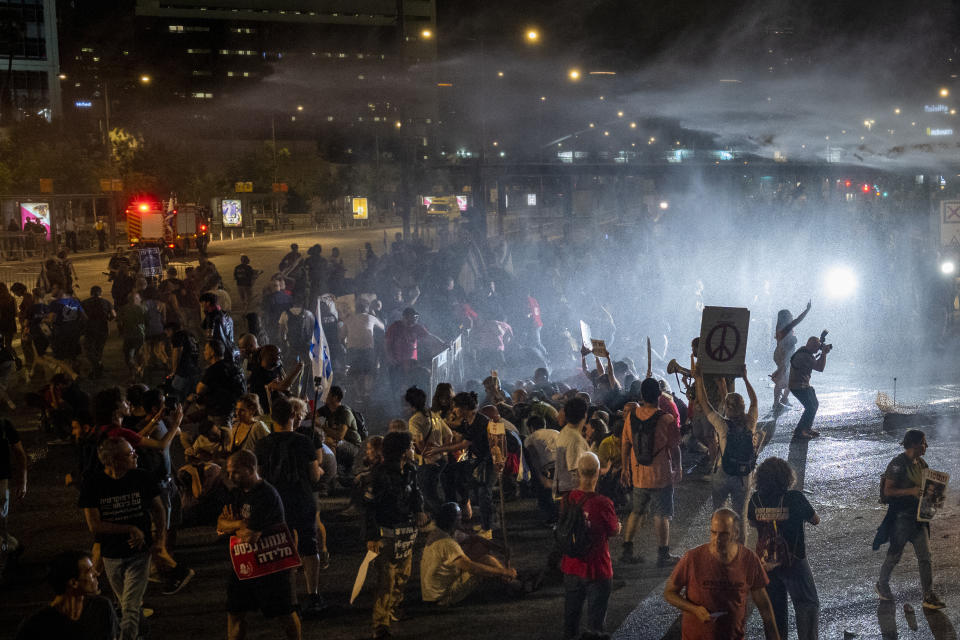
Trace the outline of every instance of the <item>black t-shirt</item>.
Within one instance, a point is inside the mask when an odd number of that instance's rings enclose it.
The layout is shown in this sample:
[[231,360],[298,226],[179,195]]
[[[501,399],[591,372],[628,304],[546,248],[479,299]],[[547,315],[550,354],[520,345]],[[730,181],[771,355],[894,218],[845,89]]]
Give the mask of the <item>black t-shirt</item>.
[[112,604],[107,598],[100,596],[86,596],[80,618],[75,622],[50,605],[43,608],[25,620],[18,629],[15,640],[61,639],[80,640],[115,640],[119,635],[118,621]]
[[82,307],[88,319],[87,332],[90,335],[103,337],[108,335],[109,331],[109,322],[113,307],[112,303],[100,297],[92,297],[82,301]]
[[258,350],[256,357],[256,361],[247,366],[250,373],[248,381],[249,391],[256,394],[260,401],[261,408],[265,410],[270,406],[266,386],[275,380],[281,380],[284,376],[283,368],[280,365],[272,369],[266,369],[260,365],[259,354]]
[[238,286],[252,286],[254,277],[254,269],[248,264],[240,264],[235,267],[234,272],[234,278]]
[[311,475],[312,463],[317,460],[316,447],[311,439],[299,433],[293,432],[274,432],[256,443],[255,451],[262,477],[275,487],[283,501],[284,509],[290,522],[308,517],[315,513],[316,505],[313,495],[313,485]]
[[754,491],[748,504],[748,520],[757,527],[759,542],[775,535],[773,524],[776,521],[776,533],[785,539],[793,555],[800,559],[805,558],[804,524],[814,516],[815,511],[801,491],[789,490],[782,497],[765,497]]
[[190,332],[181,329],[175,332],[171,338],[171,344],[173,348],[181,348],[181,353],[175,375],[189,378],[200,373],[199,358],[199,346],[197,340]]
[[113,479],[100,470],[85,477],[80,493],[79,504],[80,508],[98,508],[101,521],[135,526],[143,532],[145,539],[144,549],[132,549],[128,544],[129,534],[101,534],[96,536],[96,541],[101,543],[102,555],[108,558],[125,558],[146,551],[152,543],[150,510],[153,499],[159,495],[159,483],[149,472],[139,469],[129,471],[119,479]]
[[[906,489],[922,486],[922,478],[923,470],[929,467],[922,457],[913,462],[904,452],[892,459],[885,471],[884,478],[891,480],[895,489]],[[888,498],[889,510],[896,512],[917,513],[919,504],[919,498],[912,496],[899,496]]]
[[490,458],[490,452],[487,429],[488,419],[478,412],[473,420],[470,424],[464,423],[453,428],[464,438],[470,442],[469,452],[479,460],[485,460]]
[[284,506],[276,489],[268,481],[262,481],[247,492],[237,488],[232,491],[230,497],[230,502],[249,529],[261,532],[267,530],[284,522],[285,518]]
[[231,360],[223,359],[209,366],[203,374],[202,381],[205,387],[201,400],[209,415],[226,416],[232,413],[236,402],[244,391],[237,392],[239,385],[238,376],[242,376],[237,366]]
[[12,471],[11,450],[15,444],[21,441],[20,436],[7,418],[0,421],[0,480],[9,479],[12,477]]

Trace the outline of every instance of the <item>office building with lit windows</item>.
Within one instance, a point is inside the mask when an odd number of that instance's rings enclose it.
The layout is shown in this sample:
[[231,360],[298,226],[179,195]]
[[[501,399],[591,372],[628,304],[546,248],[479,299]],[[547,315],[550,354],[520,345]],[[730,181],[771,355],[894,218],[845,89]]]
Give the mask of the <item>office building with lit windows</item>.
[[59,115],[61,107],[58,75],[60,66],[58,45],[56,0],[0,0],[0,57],[3,61],[3,89],[9,93],[0,101],[0,127],[25,118],[40,117],[49,120]]
[[110,86],[110,104],[115,117],[149,117],[155,123],[174,122],[192,124],[208,137],[261,137],[272,128],[283,126],[283,136],[312,135],[331,126],[339,130],[433,121],[436,101],[432,76],[437,46],[432,36],[436,19],[435,0],[138,0],[131,2],[133,14],[128,20],[105,12],[99,22],[113,24],[117,42],[84,42],[78,33],[72,62],[83,72],[70,86],[78,92],[71,103],[96,106],[109,58],[122,70]]

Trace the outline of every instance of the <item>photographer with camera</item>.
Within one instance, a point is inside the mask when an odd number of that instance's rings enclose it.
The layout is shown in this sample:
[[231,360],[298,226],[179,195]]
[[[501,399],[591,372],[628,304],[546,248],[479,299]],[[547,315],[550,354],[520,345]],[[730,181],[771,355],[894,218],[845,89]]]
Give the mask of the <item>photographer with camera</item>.
[[804,406],[804,411],[793,434],[794,439],[812,439],[818,437],[821,433],[811,428],[819,405],[815,390],[810,384],[810,377],[813,370],[823,372],[826,364],[826,356],[832,349],[832,345],[824,343],[828,331],[824,330],[819,338],[815,337],[810,337],[805,345],[797,350],[790,360],[789,387],[790,391],[800,402]]

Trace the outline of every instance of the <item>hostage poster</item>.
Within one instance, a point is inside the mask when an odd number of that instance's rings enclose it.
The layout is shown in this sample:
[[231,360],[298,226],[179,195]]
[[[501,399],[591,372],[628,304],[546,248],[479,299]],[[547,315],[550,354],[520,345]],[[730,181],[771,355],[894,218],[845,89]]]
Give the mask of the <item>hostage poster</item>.
[[923,522],[930,522],[943,507],[945,503],[949,474],[945,472],[935,471],[931,469],[924,469],[921,488],[921,496],[918,507],[917,520]]

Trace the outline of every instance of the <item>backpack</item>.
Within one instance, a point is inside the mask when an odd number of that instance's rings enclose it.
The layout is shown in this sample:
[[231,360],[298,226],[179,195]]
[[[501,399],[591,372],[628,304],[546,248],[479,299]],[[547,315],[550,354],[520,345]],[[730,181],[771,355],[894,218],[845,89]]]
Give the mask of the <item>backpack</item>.
[[585,558],[591,548],[592,538],[589,528],[589,521],[583,508],[584,503],[590,498],[590,494],[586,494],[576,503],[571,502],[568,495],[563,513],[556,527],[555,536],[558,549],[565,556],[581,559]]
[[360,436],[361,440],[365,440],[369,437],[369,433],[366,425],[364,416],[361,412],[351,409],[353,415],[356,423],[357,430]]
[[634,414],[630,414],[632,433],[633,449],[637,464],[649,467],[661,450],[654,450],[657,423],[664,414],[663,410],[657,409],[654,414],[645,420],[641,420]]
[[309,484],[309,480],[303,477],[301,473],[301,468],[299,464],[290,464],[298,458],[294,453],[297,438],[290,438],[281,446],[273,446],[270,456],[263,456],[263,443],[266,439],[258,443],[257,450],[258,457],[266,457],[266,465],[263,469],[263,477],[276,487],[286,489]]
[[721,455],[721,467],[726,475],[742,477],[749,475],[755,467],[756,457],[753,440],[753,434],[741,424],[727,420],[728,430],[726,446]]
[[246,380],[241,369],[228,360],[224,361],[228,362],[229,384],[228,390],[231,406],[247,392]]
[[[757,547],[756,552],[767,572],[777,568],[789,568],[794,563],[795,557],[788,542],[778,530],[777,521],[763,522],[765,526],[758,529]],[[753,499],[755,508],[764,508],[760,505],[757,495],[754,494]],[[783,499],[781,495],[779,508],[782,509]]]

